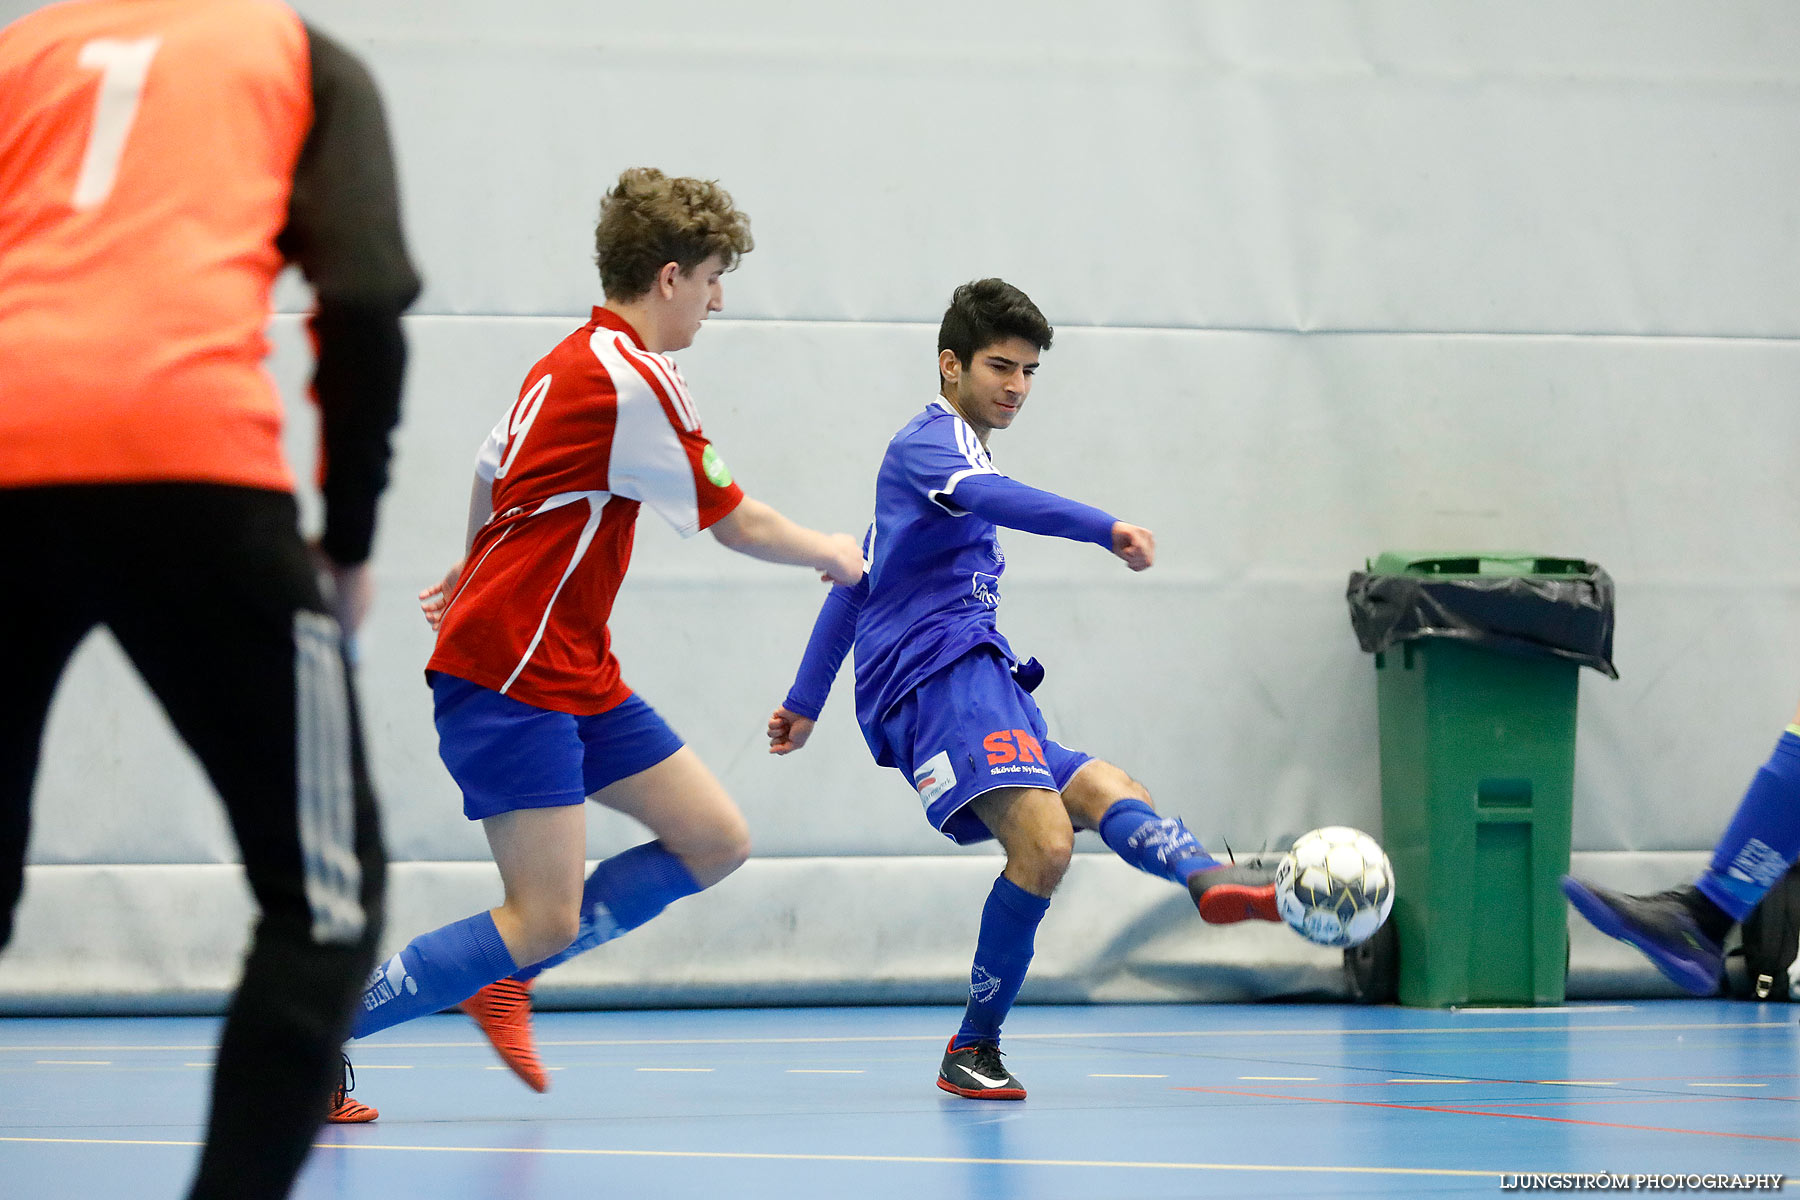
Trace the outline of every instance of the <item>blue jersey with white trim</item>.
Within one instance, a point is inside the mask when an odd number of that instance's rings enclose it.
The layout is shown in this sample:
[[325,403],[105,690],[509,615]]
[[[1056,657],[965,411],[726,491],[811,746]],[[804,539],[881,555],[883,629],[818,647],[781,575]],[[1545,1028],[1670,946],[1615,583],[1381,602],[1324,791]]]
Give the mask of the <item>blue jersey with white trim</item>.
[[889,444],[878,474],[874,520],[865,537],[867,593],[854,627],[857,716],[879,760],[885,757],[872,732],[891,707],[931,674],[980,645],[992,645],[1009,661],[1017,661],[995,622],[1005,564],[996,525],[960,507],[952,496],[958,484],[974,475],[998,475],[972,427],[939,397],[895,435]]

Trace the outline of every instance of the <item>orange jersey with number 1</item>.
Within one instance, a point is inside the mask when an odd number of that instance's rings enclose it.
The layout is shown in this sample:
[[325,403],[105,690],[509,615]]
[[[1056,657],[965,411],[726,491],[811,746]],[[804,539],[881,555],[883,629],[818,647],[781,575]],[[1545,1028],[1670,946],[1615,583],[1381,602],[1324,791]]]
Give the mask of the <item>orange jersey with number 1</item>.
[[77,0],[47,7],[0,30],[0,486],[140,481],[194,481],[289,489],[293,483],[280,446],[281,402],[263,365],[270,288],[284,261],[274,242],[286,223],[292,175],[312,120],[308,35],[289,8],[262,0]]

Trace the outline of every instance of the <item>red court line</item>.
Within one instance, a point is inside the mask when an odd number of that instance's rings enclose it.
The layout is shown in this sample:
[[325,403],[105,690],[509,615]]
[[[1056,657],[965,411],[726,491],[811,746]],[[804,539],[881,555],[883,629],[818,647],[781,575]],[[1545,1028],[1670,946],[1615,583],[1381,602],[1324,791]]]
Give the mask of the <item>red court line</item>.
[[1656,1097],[1592,1100],[1579,1100],[1573,1099],[1538,1101],[1467,1101],[1459,1103],[1471,1108],[1488,1106],[1523,1107],[1556,1107],[1637,1104],[1699,1104],[1737,1101],[1741,1097],[1704,1095],[1686,1096],[1667,1095]]
[[1589,1127],[1746,1140],[1759,1140],[1795,1144],[1800,1144],[1800,1138],[1745,1133],[1710,1131],[1591,1121],[1572,1118],[1426,1105],[1416,1105],[1312,1096],[1270,1094],[1243,1090],[1191,1086],[1172,1089],[1185,1091],[1277,1100],[1301,1100],[1306,1102],[1457,1115],[1469,1115],[1581,1125]]

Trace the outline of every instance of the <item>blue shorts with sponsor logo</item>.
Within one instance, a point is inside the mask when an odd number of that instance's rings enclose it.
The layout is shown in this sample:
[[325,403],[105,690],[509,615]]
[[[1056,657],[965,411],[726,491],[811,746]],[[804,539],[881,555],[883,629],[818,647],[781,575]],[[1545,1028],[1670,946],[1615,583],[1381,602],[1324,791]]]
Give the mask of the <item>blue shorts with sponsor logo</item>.
[[990,647],[980,647],[930,676],[895,706],[880,730],[900,769],[916,790],[931,825],[959,845],[980,842],[994,836],[968,805],[979,795],[999,788],[1025,786],[1061,791],[1091,756],[1059,745],[1048,737],[1044,720],[1034,700],[1014,678],[1002,654]]
[[463,793],[465,817],[475,821],[517,809],[577,805],[602,788],[666,760],[685,744],[651,707],[636,695],[604,713],[580,716],[539,708],[453,676],[434,672],[431,680],[440,756]]

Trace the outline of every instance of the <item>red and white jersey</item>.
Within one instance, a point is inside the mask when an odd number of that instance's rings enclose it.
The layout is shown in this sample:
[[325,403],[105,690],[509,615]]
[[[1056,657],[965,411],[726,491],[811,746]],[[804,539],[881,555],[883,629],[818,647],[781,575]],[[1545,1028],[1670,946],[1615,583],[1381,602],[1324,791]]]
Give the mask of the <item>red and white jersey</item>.
[[606,624],[629,563],[639,505],[648,504],[686,538],[732,513],[744,496],[705,437],[682,378],[670,359],[647,351],[626,320],[597,307],[590,322],[564,340],[529,372],[515,404],[492,432],[478,455],[477,472],[491,482],[494,516],[478,533],[443,619],[428,670],[447,673],[544,709],[584,715],[607,711],[632,695],[621,677]]

